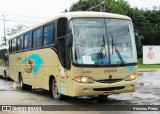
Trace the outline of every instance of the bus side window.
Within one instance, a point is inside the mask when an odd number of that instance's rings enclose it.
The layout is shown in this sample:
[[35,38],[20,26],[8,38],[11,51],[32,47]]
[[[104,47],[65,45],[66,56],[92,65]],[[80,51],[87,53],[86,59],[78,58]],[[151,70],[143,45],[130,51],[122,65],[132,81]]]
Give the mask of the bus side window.
[[28,33],[24,35],[24,49],[28,49],[26,50],[31,49],[32,45],[32,36],[31,32],[28,32]]
[[12,39],[11,41],[12,45],[11,46],[11,51],[13,52],[14,49],[13,48],[14,43]]
[[37,46],[39,49],[42,45],[42,29],[40,27],[37,31]]
[[16,39],[12,39],[12,52],[15,52],[16,50]]
[[37,30],[33,31],[33,48],[34,50],[37,46],[37,31],[35,31]]
[[55,35],[56,31],[55,33],[56,27],[55,21],[53,24],[52,22],[52,31],[51,40],[51,44],[54,44],[55,41],[55,37],[56,33]]
[[55,23],[56,22],[52,23],[44,27],[44,35],[43,33],[44,37],[44,47],[48,46],[54,43],[55,39]]
[[58,48],[57,46],[58,53],[61,63],[62,64],[64,68],[70,69],[70,57],[68,56],[69,54],[69,48],[66,47],[66,41],[68,26],[68,19],[66,18],[59,18],[57,22],[57,36]]
[[36,48],[40,48],[42,45],[42,30],[43,29],[40,28],[36,29],[33,33],[33,48],[35,49]]
[[12,48],[11,43],[12,40],[10,40],[9,43],[9,52],[12,52]]
[[18,43],[17,46],[18,44],[17,48],[18,46],[18,51],[23,50],[23,36],[19,36],[18,39]]

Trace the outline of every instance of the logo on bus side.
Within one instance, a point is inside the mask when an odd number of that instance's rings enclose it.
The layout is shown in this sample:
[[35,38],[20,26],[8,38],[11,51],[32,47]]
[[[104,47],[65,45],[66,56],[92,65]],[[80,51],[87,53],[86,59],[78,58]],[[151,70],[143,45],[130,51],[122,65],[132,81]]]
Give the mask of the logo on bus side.
[[31,73],[33,70],[34,75],[36,75],[40,68],[43,64],[43,60],[42,59],[39,55],[35,54],[33,54],[28,57],[28,58],[21,62],[21,65],[25,65],[24,69],[27,73]]

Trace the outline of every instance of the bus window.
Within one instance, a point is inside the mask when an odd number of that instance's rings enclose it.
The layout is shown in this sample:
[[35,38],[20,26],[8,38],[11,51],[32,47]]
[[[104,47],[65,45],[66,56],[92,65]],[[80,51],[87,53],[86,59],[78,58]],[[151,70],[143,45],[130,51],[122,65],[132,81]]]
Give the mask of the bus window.
[[12,42],[12,52],[15,52],[16,50],[16,39],[13,39]]
[[49,45],[54,43],[55,39],[55,22],[53,23],[48,25],[44,27],[44,45],[45,47]]
[[37,31],[34,31],[33,34],[33,48],[35,49],[37,46]]
[[23,50],[23,36],[19,36],[18,39],[18,51]]
[[42,46],[42,32],[41,28],[38,29],[33,32],[33,47],[34,49]]
[[32,42],[32,36],[31,32],[27,32],[29,33],[25,34],[24,39],[24,49],[31,49],[32,45],[31,46]]
[[37,30],[37,46],[40,47],[42,46],[42,32],[41,28]]
[[12,40],[11,39],[12,46],[11,44],[12,48],[11,46],[12,50],[13,53],[14,51],[14,47],[13,49],[14,45],[14,41]]
[[9,52],[12,52],[11,39],[9,42]]
[[68,64],[70,59],[67,59],[70,57],[67,56],[68,48],[66,48],[66,38],[67,32],[68,28],[67,30],[68,26],[68,22],[67,18],[60,18],[59,20],[58,18],[57,25],[57,32],[58,46],[58,54],[61,62],[63,66],[63,67],[68,68],[66,67],[70,68],[68,66],[70,65]]
[[68,27],[68,22],[67,18],[61,18],[59,19],[58,20],[57,31],[57,35],[58,39],[60,37],[66,36],[67,35]]

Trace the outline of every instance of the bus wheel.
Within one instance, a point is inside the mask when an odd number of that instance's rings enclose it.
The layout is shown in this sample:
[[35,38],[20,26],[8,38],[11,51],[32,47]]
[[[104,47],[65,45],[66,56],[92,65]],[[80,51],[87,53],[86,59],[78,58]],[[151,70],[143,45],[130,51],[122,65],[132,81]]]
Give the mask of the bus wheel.
[[62,95],[59,93],[58,92],[58,88],[57,84],[56,79],[53,79],[52,84],[52,94],[54,99],[57,100],[63,100],[64,99],[64,95]]
[[32,86],[28,85],[23,83],[23,79],[21,75],[20,74],[19,81],[21,90],[31,90],[32,88]]

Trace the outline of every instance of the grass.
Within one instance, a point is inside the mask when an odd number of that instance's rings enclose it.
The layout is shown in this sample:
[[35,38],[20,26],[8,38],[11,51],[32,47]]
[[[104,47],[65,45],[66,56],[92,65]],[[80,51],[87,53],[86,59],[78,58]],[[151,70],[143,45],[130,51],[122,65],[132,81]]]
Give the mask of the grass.
[[144,59],[140,58],[138,60],[138,69],[147,69],[145,70],[150,69],[154,69],[152,70],[156,69],[160,69],[160,64],[146,64],[148,65],[144,64],[143,65],[143,60]]

